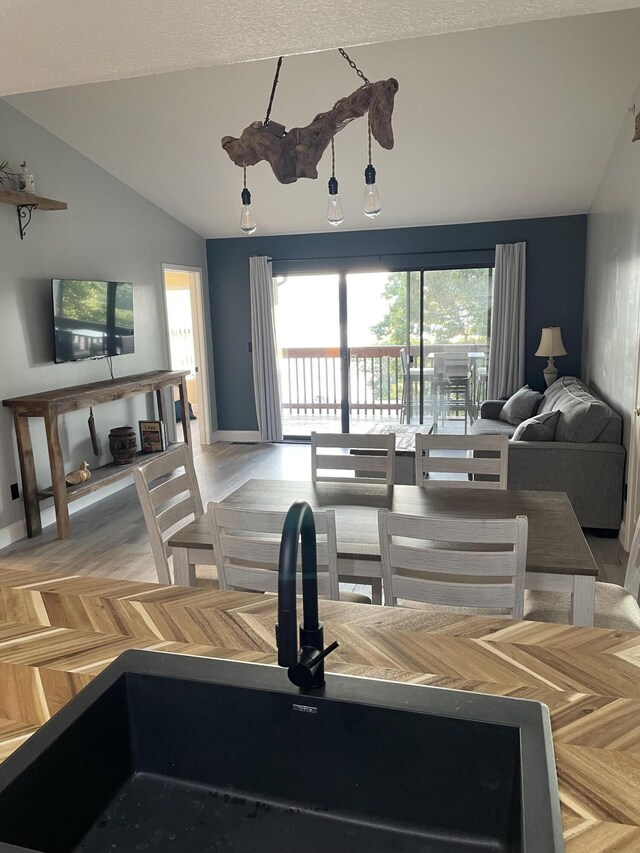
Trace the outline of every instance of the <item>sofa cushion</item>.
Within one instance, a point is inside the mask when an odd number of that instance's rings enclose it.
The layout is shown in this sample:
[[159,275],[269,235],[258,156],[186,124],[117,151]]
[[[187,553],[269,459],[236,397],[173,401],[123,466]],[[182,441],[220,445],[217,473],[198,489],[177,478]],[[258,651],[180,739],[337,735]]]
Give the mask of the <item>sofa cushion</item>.
[[557,425],[560,415],[558,411],[541,413],[526,420],[517,426],[513,435],[513,440],[534,441],[553,441],[555,436]]
[[503,421],[484,418],[475,420],[471,428],[471,434],[476,435],[490,435],[503,434],[511,437],[515,431],[516,426]]
[[532,390],[527,384],[513,394],[506,402],[499,415],[500,420],[504,421],[513,425],[517,425],[530,418],[535,414],[539,405],[542,400],[542,395],[538,392]]
[[[555,441],[586,443],[595,442],[603,432],[609,428],[610,423],[618,420],[617,414],[603,401],[596,397],[590,389],[575,377],[561,377],[546,390],[539,412],[560,411],[560,417],[556,431]],[[616,425],[613,430],[617,431]]]

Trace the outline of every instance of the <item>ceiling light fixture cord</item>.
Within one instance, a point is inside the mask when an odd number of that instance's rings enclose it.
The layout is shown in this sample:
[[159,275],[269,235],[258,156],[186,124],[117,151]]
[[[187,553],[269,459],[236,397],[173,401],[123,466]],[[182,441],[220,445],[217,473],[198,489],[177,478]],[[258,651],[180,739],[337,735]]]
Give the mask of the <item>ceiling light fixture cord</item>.
[[244,165],[243,168],[243,184],[245,190],[246,188],[246,165]]
[[335,178],[335,156],[334,139],[334,135],[332,135],[331,139],[331,143],[332,165],[332,177]]
[[279,80],[279,75],[283,60],[283,56],[280,56],[277,61],[277,65],[269,101],[266,116],[263,125],[265,128],[269,124],[270,116],[275,94],[276,90]]
[[337,48],[342,57],[346,60],[353,70],[355,70],[358,76],[363,80],[366,85],[371,85],[371,82],[357,66],[353,60],[349,56],[343,48]]
[[368,112],[367,118],[368,116],[368,162],[370,166],[372,162],[372,157],[371,153],[372,149],[372,145],[371,138],[372,140],[370,116]]

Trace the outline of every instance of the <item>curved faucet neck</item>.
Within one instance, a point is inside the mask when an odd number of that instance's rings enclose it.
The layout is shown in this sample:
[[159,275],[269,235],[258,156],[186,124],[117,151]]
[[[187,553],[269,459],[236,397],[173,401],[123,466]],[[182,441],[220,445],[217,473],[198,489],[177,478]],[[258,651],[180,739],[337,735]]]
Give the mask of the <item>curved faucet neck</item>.
[[[340,645],[336,640],[324,649],[323,628],[318,619],[317,561],[315,523],[312,510],[307,502],[296,502],[290,507],[285,520],[280,549],[278,583],[278,624],[276,628],[276,638],[278,650],[278,665],[288,668],[289,680],[297,686],[305,689],[322,687],[325,683],[324,672],[324,659]],[[300,650],[298,654],[296,599],[296,577],[298,541],[302,538],[302,556],[303,622],[300,628]]]

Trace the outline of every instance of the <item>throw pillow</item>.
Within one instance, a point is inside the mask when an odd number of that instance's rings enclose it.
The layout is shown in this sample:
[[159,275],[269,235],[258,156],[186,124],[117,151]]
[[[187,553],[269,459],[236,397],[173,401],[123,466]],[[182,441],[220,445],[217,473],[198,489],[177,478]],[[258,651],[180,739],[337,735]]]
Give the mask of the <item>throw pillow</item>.
[[539,404],[542,399],[542,394],[532,390],[526,385],[513,394],[507,401],[503,407],[499,415],[499,419],[513,425],[517,425],[530,418],[536,413]]
[[540,414],[523,421],[516,429],[511,440],[536,441],[553,441],[554,439],[559,418],[559,411],[553,411]]

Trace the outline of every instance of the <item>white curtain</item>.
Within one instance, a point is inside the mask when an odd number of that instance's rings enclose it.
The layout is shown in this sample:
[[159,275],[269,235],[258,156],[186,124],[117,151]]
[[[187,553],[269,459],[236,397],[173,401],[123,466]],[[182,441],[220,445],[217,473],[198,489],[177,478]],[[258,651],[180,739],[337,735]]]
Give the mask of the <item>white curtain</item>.
[[276,338],[274,284],[272,277],[269,258],[262,256],[251,256],[249,260],[250,268],[252,351],[255,402],[261,441],[279,441],[283,438],[280,396],[278,353]]
[[525,302],[526,268],[526,242],[510,244],[497,244],[496,248],[493,293],[493,301],[487,395],[489,399],[498,399],[510,396],[524,384]]

